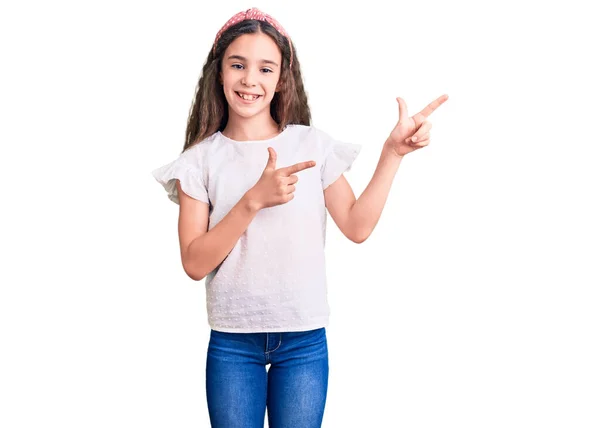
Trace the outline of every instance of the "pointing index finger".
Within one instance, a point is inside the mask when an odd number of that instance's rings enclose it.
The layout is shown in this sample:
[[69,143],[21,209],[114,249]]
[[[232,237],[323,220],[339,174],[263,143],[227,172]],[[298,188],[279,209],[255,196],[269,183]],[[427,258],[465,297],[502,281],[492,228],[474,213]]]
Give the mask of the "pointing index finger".
[[304,161],[306,162],[301,162],[294,165],[282,168],[279,170],[286,176],[290,176],[290,175],[315,166],[317,162],[311,161]]
[[448,99],[448,95],[444,94],[429,104],[422,110],[416,116],[422,115],[421,119],[425,119],[430,115],[440,106]]

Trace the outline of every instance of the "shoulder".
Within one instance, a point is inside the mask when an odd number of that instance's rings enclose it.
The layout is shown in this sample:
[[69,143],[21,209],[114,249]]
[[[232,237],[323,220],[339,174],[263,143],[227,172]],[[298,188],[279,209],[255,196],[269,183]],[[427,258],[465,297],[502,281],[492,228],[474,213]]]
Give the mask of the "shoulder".
[[332,137],[321,129],[313,125],[289,124],[287,127],[290,136],[302,141],[306,142],[307,141],[313,142],[320,147],[322,147],[334,141]]
[[219,133],[217,132],[196,143],[189,147],[179,155],[179,160],[184,163],[195,166],[199,166],[215,149],[220,143]]
[[333,155],[338,155],[349,159],[354,158],[358,155],[362,148],[362,144],[353,143],[335,138],[329,133],[320,128],[313,125],[301,125],[296,124],[287,126],[290,127],[290,135],[293,135],[297,144],[311,147],[318,152],[323,159],[329,158]]

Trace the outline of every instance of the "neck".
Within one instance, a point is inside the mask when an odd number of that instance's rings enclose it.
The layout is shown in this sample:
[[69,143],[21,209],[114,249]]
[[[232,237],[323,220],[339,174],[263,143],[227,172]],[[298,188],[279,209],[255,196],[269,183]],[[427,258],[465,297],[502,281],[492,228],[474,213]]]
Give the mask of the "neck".
[[240,141],[252,141],[265,140],[274,137],[280,133],[278,125],[271,116],[269,110],[266,111],[267,115],[259,115],[248,118],[237,116],[230,108],[228,122],[222,134],[233,140]]

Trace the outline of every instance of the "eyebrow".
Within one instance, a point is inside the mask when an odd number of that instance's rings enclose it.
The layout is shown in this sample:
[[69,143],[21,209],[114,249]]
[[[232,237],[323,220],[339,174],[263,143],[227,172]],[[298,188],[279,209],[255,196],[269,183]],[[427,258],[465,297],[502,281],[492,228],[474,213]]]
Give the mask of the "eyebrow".
[[[232,55],[227,58],[228,60],[233,59],[237,59],[243,61],[247,61],[247,58],[244,57],[239,55]],[[263,59],[259,62],[275,65],[273,66],[278,66],[280,65],[275,62],[271,60]]]

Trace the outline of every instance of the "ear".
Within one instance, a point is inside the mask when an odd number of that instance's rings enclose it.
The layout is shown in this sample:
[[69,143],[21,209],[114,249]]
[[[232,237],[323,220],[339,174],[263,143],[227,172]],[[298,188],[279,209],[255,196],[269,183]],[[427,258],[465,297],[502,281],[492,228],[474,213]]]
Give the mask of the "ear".
[[219,77],[218,79],[220,84],[223,85],[223,75],[221,70],[219,73]]

